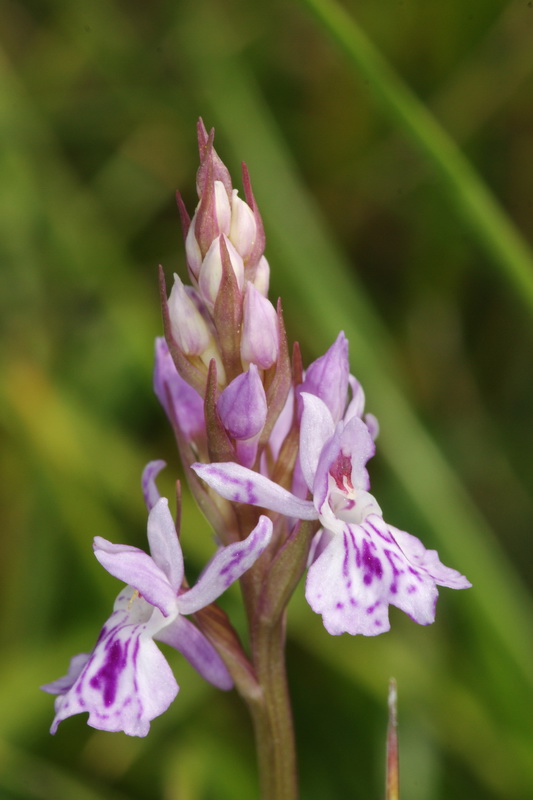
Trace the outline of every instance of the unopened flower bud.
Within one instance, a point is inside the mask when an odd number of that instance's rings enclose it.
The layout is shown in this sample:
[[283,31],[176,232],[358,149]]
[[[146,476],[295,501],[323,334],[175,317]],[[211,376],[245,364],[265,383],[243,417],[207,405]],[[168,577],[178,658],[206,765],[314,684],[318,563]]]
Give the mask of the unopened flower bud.
[[255,459],[259,438],[264,426],[267,415],[267,403],[264,388],[257,367],[251,363],[248,371],[239,375],[224,389],[217,402],[217,408],[223,424],[227,431],[236,441],[236,453],[239,462],[246,466],[251,466]]
[[222,182],[225,187],[228,196],[231,195],[232,185],[230,173],[218,155],[213,145],[214,133],[214,129],[208,134],[202,120],[200,118],[197,128],[199,153],[201,162],[197,174],[197,188],[198,196],[201,197],[205,190],[205,186],[209,176],[213,180]]
[[178,373],[163,337],[156,338],[155,346],[154,391],[172,424],[178,427],[188,441],[193,441],[201,435],[205,434],[205,428],[203,400],[200,396]]
[[237,376],[222,392],[217,403],[217,408],[225,428],[233,438],[243,440],[249,439],[261,432],[265,423],[267,412],[267,405],[265,391],[257,367],[251,363],[248,371]]
[[215,197],[215,213],[218,226],[219,234],[223,233],[228,235],[230,231],[230,226],[232,222],[232,209],[229,198],[223,183],[216,179],[214,183]]
[[244,266],[242,258],[226,235],[222,234],[219,238],[214,240],[207,253],[203,261],[200,271],[199,278],[199,287],[202,298],[211,311],[214,307],[220,286],[222,275],[222,263],[221,240],[224,240],[232,267],[236,277],[239,290],[242,290],[244,279]]
[[229,233],[229,237],[245,262],[251,253],[255,241],[257,230],[255,218],[253,213],[248,204],[238,197],[237,190],[233,190],[231,209],[231,225]]
[[194,216],[189,227],[186,238],[185,244],[187,263],[190,272],[197,280],[202,263],[202,256],[199,244],[196,238],[195,231],[196,216]]
[[265,370],[277,361],[279,353],[279,332],[276,312],[272,304],[251,283],[247,281],[243,307],[243,328],[241,338],[241,358],[244,363],[253,363]]
[[175,281],[170,294],[168,302],[172,333],[181,350],[187,355],[200,355],[210,346],[212,337],[207,325],[196,305],[188,294],[184,285],[178,276],[174,275]]
[[270,274],[270,268],[266,257],[262,256],[259,261],[255,269],[254,276],[252,282],[255,287],[265,298],[268,297]]

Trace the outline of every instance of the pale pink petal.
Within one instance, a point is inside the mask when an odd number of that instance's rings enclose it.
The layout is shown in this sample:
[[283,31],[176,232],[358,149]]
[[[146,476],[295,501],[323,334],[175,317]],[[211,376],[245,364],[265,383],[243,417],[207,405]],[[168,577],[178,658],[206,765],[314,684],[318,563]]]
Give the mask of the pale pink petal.
[[91,655],[90,653],[81,653],[71,658],[68,671],[66,675],[48,684],[42,685],[40,689],[50,694],[65,694],[74,684],[85,666],[89,660]]
[[155,480],[160,471],[166,466],[166,462],[159,460],[155,460],[148,463],[144,469],[142,475],[141,483],[144,499],[149,512],[160,498],[160,495],[156,485]]
[[307,368],[303,384],[298,388],[297,392],[307,392],[320,398],[327,406],[335,423],[342,418],[346,405],[349,373],[348,352],[348,342],[342,330],[333,345]]
[[311,501],[301,500],[267,478],[234,462],[222,462],[220,463],[204,464],[196,463],[191,466],[198,476],[223,497],[234,502],[246,503],[279,512],[290,517],[302,519],[317,519],[318,515]]
[[317,396],[304,392],[300,395],[303,402],[303,409],[300,434],[300,463],[305,480],[309,490],[313,492],[315,476],[321,453],[326,443],[334,434],[335,426],[332,416],[326,404]]
[[179,615],[170,625],[160,631],[154,638],[173,647],[183,655],[203,678],[218,688],[229,691],[233,686],[233,681],[224,663],[213,646],[200,630],[191,621]]
[[165,574],[175,594],[177,594],[183,581],[184,571],[182,549],[176,531],[175,525],[169,510],[167,498],[160,498],[149,514],[148,519],[147,534],[151,555],[155,563]]
[[206,606],[217,598],[248,569],[252,566],[268,545],[272,534],[272,522],[267,516],[261,516],[259,522],[247,538],[242,541],[233,543],[220,549],[205,568],[194,587],[178,597],[178,606],[181,614],[190,614]]
[[137,548],[125,545],[115,545],[100,537],[95,537],[93,546],[96,558],[109,573],[120,580],[135,588],[152,606],[156,606],[166,616],[176,613],[176,595],[166,575],[154,562],[151,557]]
[[394,538],[399,547],[413,567],[425,572],[439,585],[455,589],[462,589],[472,587],[470,581],[455,569],[447,567],[440,562],[437,550],[427,550],[421,542],[414,536],[389,525],[388,529]]

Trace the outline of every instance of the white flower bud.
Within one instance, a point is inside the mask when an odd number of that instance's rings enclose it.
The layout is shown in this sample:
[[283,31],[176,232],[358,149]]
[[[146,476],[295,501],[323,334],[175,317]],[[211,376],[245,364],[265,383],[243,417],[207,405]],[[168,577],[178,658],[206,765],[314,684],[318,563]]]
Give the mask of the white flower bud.
[[256,268],[253,284],[258,291],[265,297],[268,297],[270,274],[270,268],[267,259],[263,256],[261,256]]
[[231,208],[231,224],[229,234],[230,239],[245,262],[252,250],[255,241],[257,230],[256,222],[253,213],[248,204],[239,198],[236,188],[233,192]]
[[197,279],[202,263],[202,259],[201,252],[195,233],[196,213],[191,222],[186,238],[185,244],[187,263],[190,271]]
[[[222,272],[221,237],[217,238],[219,239],[214,240],[203,261],[200,271],[199,278],[199,287],[202,298],[211,311],[214,307],[221,282]],[[230,262],[236,277],[239,289],[242,290],[244,279],[244,266],[242,258],[228,238],[222,233],[228,251]]]
[[224,184],[219,180],[215,180],[214,183],[215,207],[215,212],[218,225],[219,233],[229,235],[232,213],[229,198]]
[[209,347],[212,337],[207,325],[196,305],[187,293],[184,285],[178,276],[174,275],[175,281],[169,297],[168,304],[172,333],[181,350],[187,355],[200,355]]

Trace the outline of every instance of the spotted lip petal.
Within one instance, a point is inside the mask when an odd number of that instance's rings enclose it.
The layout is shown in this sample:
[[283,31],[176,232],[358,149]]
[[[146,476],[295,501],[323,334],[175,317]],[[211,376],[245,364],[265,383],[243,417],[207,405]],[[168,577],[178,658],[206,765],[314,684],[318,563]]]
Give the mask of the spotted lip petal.
[[44,691],[50,694],[64,694],[71,689],[85,666],[91,657],[91,653],[81,653],[73,657],[70,662],[67,674],[56,680],[40,687]]
[[247,503],[281,513],[290,517],[309,520],[317,519],[318,515],[312,502],[300,499],[264,476],[257,473],[234,462],[204,464],[196,463],[190,466],[199,476],[203,480],[223,497],[234,502]]
[[[56,714],[50,733],[55,733],[60,722],[75,714],[89,712],[88,724],[95,728],[108,731],[122,731],[131,736],[145,736],[148,732],[151,720],[165,711],[176,696],[179,688],[168,664],[152,640],[154,633],[161,625],[162,615],[154,608],[145,621],[141,621],[148,604],[136,596],[131,588],[123,591],[116,600],[115,610],[102,630],[95,648],[83,666],[81,655],[72,660],[68,678],[73,678],[79,672],[70,688],[65,691],[66,678],[44,687],[48,692],[52,686],[59,694],[55,702]],[[136,604],[140,604],[142,608],[140,620]]]
[[[392,579],[391,571],[387,561],[379,560],[374,555],[375,546],[360,526],[344,524],[340,527],[322,553],[309,568],[306,583],[306,599],[314,611],[322,615],[324,625],[329,634],[336,635],[346,632],[351,634],[376,635],[389,630],[388,603],[385,599]],[[366,570],[363,561],[366,557]]]
[[445,585],[454,588],[467,588],[470,584],[463,576],[441,564],[435,552],[426,550],[419,540],[386,524],[380,516],[372,513],[361,525],[339,524],[331,541],[309,568],[306,589],[306,597],[313,610],[322,615],[326,629],[334,635],[346,632],[353,634],[376,635],[389,629],[388,605],[396,605],[419,624],[425,625],[433,623],[438,594],[437,585]]

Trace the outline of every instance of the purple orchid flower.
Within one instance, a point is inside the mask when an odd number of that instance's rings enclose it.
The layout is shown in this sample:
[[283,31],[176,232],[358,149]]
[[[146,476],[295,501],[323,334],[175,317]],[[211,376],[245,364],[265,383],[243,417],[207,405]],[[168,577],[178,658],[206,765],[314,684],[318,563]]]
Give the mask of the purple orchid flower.
[[153,640],[169,644],[184,655],[202,676],[220,689],[229,690],[234,684],[218,653],[205,636],[183,615],[192,614],[213,602],[256,561],[269,543],[273,525],[265,515],[246,539],[220,549],[206,567],[194,587],[183,591],[184,569],[182,551],[166,498],[159,497],[153,480],[164,462],[151,462],[143,474],[143,489],[149,510],[148,533],[151,556],[133,546],[112,544],[98,535],[94,541],[95,556],[108,572],[128,584],[115,601],[113,612],[103,628],[93,651],[73,657],[67,675],[40,688],[57,696],[55,703],[56,715],[50,730],[53,734],[62,720],[77,713],[89,712],[88,724],[95,728],[110,731],[121,731],[134,736],[146,736],[152,719],[165,712],[180,690],[168,664]]
[[418,539],[385,523],[378,503],[371,494],[366,464],[375,451],[373,439],[367,426],[349,405],[343,420],[336,424],[326,403],[315,395],[302,392],[303,409],[300,439],[300,464],[305,481],[313,500],[302,499],[279,486],[266,477],[234,463],[196,464],[191,466],[201,478],[224,497],[235,502],[250,503],[288,516],[305,520],[319,519],[323,527],[316,537],[306,583],[306,598],[313,610],[321,614],[328,633],[375,635],[389,630],[388,605],[394,605],[406,612],[420,625],[434,622],[438,585],[459,589],[472,585],[460,573],[441,564],[435,550],[426,550]]

